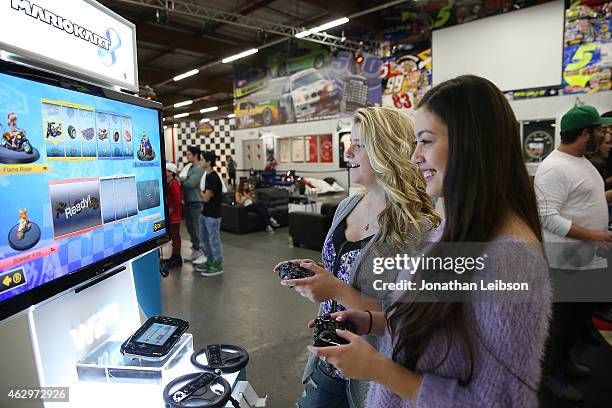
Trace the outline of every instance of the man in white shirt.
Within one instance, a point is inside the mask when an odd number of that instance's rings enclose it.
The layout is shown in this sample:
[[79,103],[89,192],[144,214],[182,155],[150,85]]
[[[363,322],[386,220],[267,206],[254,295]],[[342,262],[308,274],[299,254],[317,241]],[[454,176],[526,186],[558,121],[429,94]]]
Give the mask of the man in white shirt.
[[[607,259],[599,256],[598,248],[612,242],[612,233],[608,232],[608,211],[603,181],[596,169],[584,155],[596,152],[602,140],[602,126],[612,122],[611,118],[602,118],[594,107],[585,105],[572,108],[561,118],[561,144],[539,166],[534,180],[547,255],[554,283],[556,277],[570,276],[577,283],[588,278],[587,271],[606,271]],[[553,318],[544,364],[544,384],[555,396],[575,401],[582,400],[582,395],[568,380],[565,375],[586,376],[590,370],[571,361],[570,352],[579,337],[584,331],[593,309],[591,303],[554,303]]]

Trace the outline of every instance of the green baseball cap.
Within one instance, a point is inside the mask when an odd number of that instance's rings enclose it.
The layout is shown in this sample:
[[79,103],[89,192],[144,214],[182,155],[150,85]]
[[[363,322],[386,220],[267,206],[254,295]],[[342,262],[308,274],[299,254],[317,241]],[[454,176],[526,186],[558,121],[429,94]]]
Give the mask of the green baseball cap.
[[592,126],[612,124],[612,118],[601,117],[595,107],[587,105],[583,105],[579,106],[576,106],[569,110],[561,119],[561,131],[564,132],[579,129],[581,129]]

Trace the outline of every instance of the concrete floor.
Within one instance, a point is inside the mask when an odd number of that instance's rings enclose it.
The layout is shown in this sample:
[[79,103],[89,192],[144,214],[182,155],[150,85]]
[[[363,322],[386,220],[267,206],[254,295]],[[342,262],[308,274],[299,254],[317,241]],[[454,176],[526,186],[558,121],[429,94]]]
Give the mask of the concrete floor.
[[[187,320],[190,324],[190,331],[194,336],[194,347],[199,348],[211,343],[226,343],[238,345],[246,349],[250,355],[250,362],[247,368],[247,378],[260,396],[267,394],[269,398],[268,408],[293,407],[303,390],[301,377],[308,353],[306,347],[310,342],[312,331],[306,327],[307,322],[317,315],[318,306],[304,299],[291,289],[281,286],[278,276],[271,270],[278,261],[297,258],[308,258],[320,260],[319,252],[289,246],[288,227],[277,229],[275,235],[262,232],[239,235],[221,232],[225,259],[223,275],[205,278],[194,272],[191,263],[184,263],[182,269],[173,269],[169,277],[161,281],[165,314]],[[183,227],[183,254],[189,253],[190,243]]]

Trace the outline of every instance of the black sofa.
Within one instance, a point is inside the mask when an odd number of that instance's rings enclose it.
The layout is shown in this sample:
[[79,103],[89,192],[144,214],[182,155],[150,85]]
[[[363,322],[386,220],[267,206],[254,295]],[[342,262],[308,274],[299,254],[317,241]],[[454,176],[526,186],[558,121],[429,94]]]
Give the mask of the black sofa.
[[319,251],[322,249],[326,235],[332,223],[333,217],[338,206],[338,203],[326,203],[321,206],[321,213],[305,212],[293,212],[289,214],[289,233],[292,238],[293,245]]
[[[255,211],[249,211],[243,206],[234,205],[234,192],[229,192],[224,194],[222,202],[222,211],[221,230],[241,234],[257,231],[264,230],[265,226]],[[261,188],[255,190],[257,200],[263,202],[266,206],[271,216],[282,226],[288,225],[288,214],[289,194],[288,190],[279,188]]]

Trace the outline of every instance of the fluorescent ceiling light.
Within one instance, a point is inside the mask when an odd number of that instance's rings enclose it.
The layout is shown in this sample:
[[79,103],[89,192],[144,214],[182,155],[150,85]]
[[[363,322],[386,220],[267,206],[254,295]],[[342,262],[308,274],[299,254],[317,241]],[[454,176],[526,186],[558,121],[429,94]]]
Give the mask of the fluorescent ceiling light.
[[173,78],[174,81],[178,81],[183,79],[194,75],[200,72],[199,71],[198,69],[194,69],[187,72],[174,77]]
[[218,106],[214,106],[212,107],[200,109],[200,113],[212,112],[218,110]]
[[162,127],[165,129],[167,129],[167,126],[165,125]]
[[210,119],[208,118],[202,118],[200,121],[200,123],[206,123],[210,121]]
[[175,108],[189,105],[193,103],[193,100],[187,100],[182,102],[176,103],[172,106],[175,107]]
[[338,19],[310,29],[300,32],[295,35],[296,38],[302,38],[312,34],[320,32],[349,22],[349,18],[344,17],[339,19]]
[[228,114],[227,117],[228,118],[235,118],[236,116],[233,112],[232,114]]
[[176,128],[179,126],[176,122],[174,125],[175,129]]
[[173,116],[176,119],[185,117],[189,115],[189,113],[179,113],[181,114],[177,114]]
[[232,56],[222,59],[222,63],[228,63],[244,57],[252,55],[258,52],[258,48],[253,48],[248,50]]

